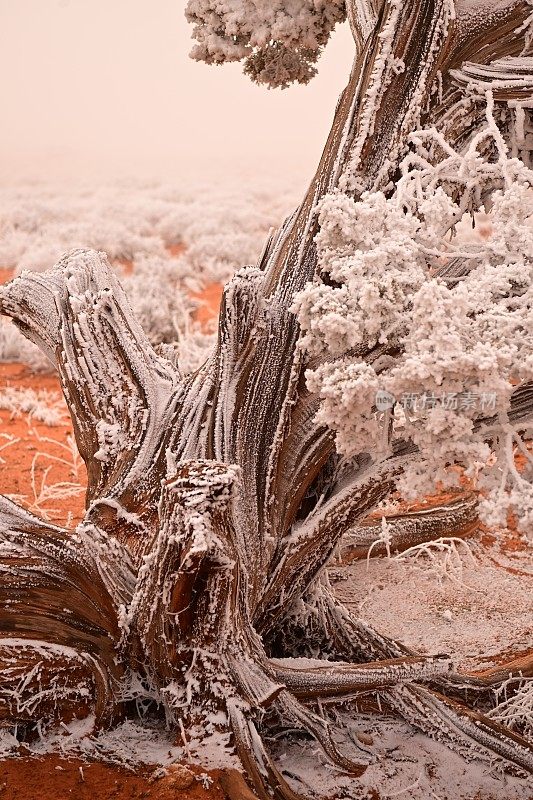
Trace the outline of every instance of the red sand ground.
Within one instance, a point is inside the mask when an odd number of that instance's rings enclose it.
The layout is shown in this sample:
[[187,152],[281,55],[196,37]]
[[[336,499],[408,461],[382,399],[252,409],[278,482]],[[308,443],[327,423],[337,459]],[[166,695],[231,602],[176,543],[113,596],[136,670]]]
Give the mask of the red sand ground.
[[[19,440],[0,452],[1,479],[1,492],[6,495],[15,495],[16,500],[36,513],[45,514],[53,523],[67,525],[70,516],[70,527],[74,526],[83,517],[84,503],[84,493],[83,488],[86,484],[86,472],[83,463],[79,460],[76,469],[65,462],[71,459],[65,447],[69,447],[69,437],[72,442],[73,432],[70,417],[66,413],[62,424],[52,426],[46,425],[23,413],[14,415],[9,410],[0,410],[0,432]],[[25,365],[17,363],[0,364],[0,390],[10,387],[21,389],[28,388],[53,392],[58,399],[62,397],[59,381],[56,375],[35,375]],[[80,487],[77,493],[63,499],[50,499],[36,506],[34,490],[32,483],[32,466],[35,488],[38,496],[44,478],[46,486],[62,483],[76,484]]]
[[204,788],[191,771],[173,776],[172,772],[159,779],[153,777],[156,768],[145,769],[136,773],[103,763],[61,758],[51,755],[39,758],[23,759],[8,759],[0,762],[0,797],[4,800],[80,800],[222,800],[226,795],[220,786],[217,774],[213,773],[213,782],[209,789]]
[[199,303],[199,305],[194,315],[195,319],[200,322],[202,326],[206,326],[214,320],[218,315],[222,295],[223,287],[220,283],[213,283],[208,285],[200,291],[191,294],[191,297]]

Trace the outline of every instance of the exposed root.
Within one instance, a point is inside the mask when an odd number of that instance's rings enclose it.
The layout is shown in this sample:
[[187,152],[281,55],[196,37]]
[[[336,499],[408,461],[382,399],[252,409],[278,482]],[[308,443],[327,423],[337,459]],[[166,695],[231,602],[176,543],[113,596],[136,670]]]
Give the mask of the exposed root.
[[374,759],[372,752],[358,745],[359,754],[357,760],[349,758],[341,753],[332,738],[331,726],[326,720],[301,704],[289,692],[285,691],[280,694],[276,704],[283,719],[289,720],[292,724],[308,733],[320,744],[330,761],[341,769],[359,776]]
[[352,664],[303,659],[272,659],[270,663],[274,665],[277,680],[284,683],[289,690],[297,697],[308,698],[318,697],[322,698],[357,691],[364,691],[398,685],[405,682],[422,681],[450,672],[453,668],[452,660],[447,656],[419,657],[406,656],[406,657],[362,664]]
[[503,683],[510,678],[533,678],[533,652],[511,661],[474,674],[475,679],[481,682],[486,686],[492,687]]
[[236,750],[250,782],[260,800],[307,800],[303,796],[293,791],[274,764],[271,758],[266,751],[260,736],[254,723],[246,717],[237,702],[230,700],[227,705],[229,719],[234,738]]
[[237,769],[228,769],[223,772],[219,778],[219,783],[229,800],[257,800],[257,795],[250,789],[243,776]]
[[484,715],[471,710],[438,693],[417,685],[406,687],[398,687],[388,693],[388,699],[402,716],[433,737],[443,740],[470,759],[483,758],[490,759],[497,755],[506,763],[514,766],[527,773],[533,773],[533,744]]
[[[3,676],[0,692],[0,718],[28,721],[74,714],[74,709],[90,709],[95,701],[96,724],[106,724],[119,715],[116,689],[123,672],[123,665],[117,660],[116,645],[120,637],[119,622],[119,605],[128,599],[129,558],[113,540],[106,540],[103,548],[98,531],[92,531],[89,537],[82,526],[74,536],[33,516],[5,498],[0,498],[0,630],[4,638],[0,640],[0,670]],[[113,581],[106,581],[106,567],[112,573]]]
[[0,719],[18,723],[34,722],[42,719],[64,721],[77,716],[84,717],[94,713],[97,726],[107,725],[120,718],[120,712],[114,700],[116,684],[109,668],[96,657],[69,647],[43,641],[35,641],[8,637],[0,640],[0,667],[3,677],[0,692]]
[[[403,645],[380,634],[365,623],[354,617],[335,599],[324,585],[320,584],[306,613],[310,630],[322,628],[321,649],[335,654],[335,658],[361,660],[366,663],[358,665],[360,678],[367,666],[383,677],[387,674],[387,660],[393,659],[394,664],[414,665],[411,680],[395,682],[394,688],[381,688],[380,693],[385,705],[431,736],[447,741],[471,759],[480,754],[495,754],[525,771],[533,771],[533,745],[521,737],[515,735],[504,726],[495,723],[484,714],[473,709],[472,705],[490,708],[493,689],[512,675],[529,674],[533,668],[533,659],[527,658],[474,675],[452,672],[450,663],[437,658],[435,673],[416,676],[416,668],[423,669],[418,656]],[[322,668],[313,661],[320,673],[323,669],[324,680],[328,672],[331,681],[335,681],[335,672],[344,667],[332,661],[324,662]],[[355,701],[362,689],[361,685],[338,695],[337,702]],[[336,703],[331,686],[321,696],[330,703]],[[302,685],[309,679],[309,666],[302,676]],[[422,687],[418,681],[425,681]]]

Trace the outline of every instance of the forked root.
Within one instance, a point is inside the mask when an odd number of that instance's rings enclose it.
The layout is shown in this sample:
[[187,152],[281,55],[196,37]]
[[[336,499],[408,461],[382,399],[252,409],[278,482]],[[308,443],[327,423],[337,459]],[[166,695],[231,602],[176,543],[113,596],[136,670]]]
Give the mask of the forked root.
[[[533,774],[533,744],[480,712],[489,707],[493,688],[513,675],[529,674],[533,667],[531,658],[525,657],[477,675],[458,673],[446,668],[438,670],[440,659],[436,659],[434,675],[415,671],[423,669],[419,656],[400,643],[380,634],[367,624],[356,618],[334,598],[326,585],[319,583],[312,594],[312,601],[303,614],[314,637],[311,641],[337,659],[367,662],[362,664],[339,665],[334,661],[319,663],[309,661],[300,676],[285,681],[297,693],[304,685],[310,696],[311,677],[325,691],[328,669],[330,680],[333,684],[336,671],[351,670],[361,679],[366,669],[374,673],[375,687],[382,678],[382,687],[377,689],[387,708],[432,737],[444,741],[469,759],[497,757],[512,769]],[[352,684],[352,688],[336,696],[331,687],[320,696],[329,704],[356,701],[363,687]],[[386,683],[385,676],[392,677],[386,663],[399,664],[411,670],[410,679]],[[289,644],[291,625],[297,628],[297,614],[286,624],[285,643]],[[292,669],[296,672],[297,660],[292,660]],[[309,664],[315,665],[315,671],[310,675]],[[283,664],[283,658],[272,662]],[[446,667],[446,661],[439,665]]]
[[320,745],[331,762],[339,768],[355,775],[361,775],[369,764],[375,760],[371,751],[359,746],[357,759],[348,757],[340,752],[332,737],[332,731],[329,723],[324,719],[297,701],[289,692],[281,693],[276,703],[281,716],[289,721],[295,726],[309,733]]
[[387,698],[404,719],[411,722],[434,738],[438,738],[459,751],[468,759],[500,757],[508,765],[513,765],[518,772],[533,773],[533,744],[510,730],[490,719],[485,715],[472,710],[436,692],[416,684],[406,687],[399,687],[387,693]]

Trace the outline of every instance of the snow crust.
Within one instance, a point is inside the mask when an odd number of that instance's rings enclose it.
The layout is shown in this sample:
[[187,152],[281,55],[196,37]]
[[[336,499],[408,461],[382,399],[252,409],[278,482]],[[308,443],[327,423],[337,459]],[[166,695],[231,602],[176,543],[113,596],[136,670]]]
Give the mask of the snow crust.
[[506,553],[507,537],[501,532],[491,547],[480,546],[474,541],[470,546],[474,559],[461,556],[462,570],[459,576],[456,571],[440,572],[429,559],[374,558],[343,566],[331,566],[330,575],[335,593],[344,604],[359,617],[381,632],[420,653],[449,653],[460,670],[487,669],[503,654],[526,652],[533,648],[533,567],[530,549]]

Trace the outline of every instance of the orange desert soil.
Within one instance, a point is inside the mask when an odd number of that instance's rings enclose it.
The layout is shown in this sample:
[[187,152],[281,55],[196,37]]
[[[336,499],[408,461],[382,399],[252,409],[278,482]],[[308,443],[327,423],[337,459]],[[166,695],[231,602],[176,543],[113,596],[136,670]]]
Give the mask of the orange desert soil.
[[[0,458],[1,492],[38,514],[45,516],[54,523],[71,527],[82,519],[84,507],[84,487],[86,483],[86,472],[83,464],[78,457],[74,463],[72,455],[73,429],[65,407],[65,413],[60,424],[47,425],[26,413],[0,409],[0,449]],[[0,393],[10,389],[20,390],[31,389],[37,392],[48,392],[58,404],[62,397],[59,381],[56,375],[32,373],[23,363],[2,363],[0,367]],[[61,487],[59,494],[71,492],[70,496],[58,497],[54,487]],[[39,494],[46,498],[39,502]]]
[[211,773],[212,782],[207,790],[196,776],[202,772],[196,768],[178,768],[159,778],[155,777],[156,768],[148,768],[134,772],[103,763],[61,758],[54,755],[22,759],[7,759],[0,762],[0,799],[5,800],[101,800],[221,800],[227,796],[220,786],[218,772]]

